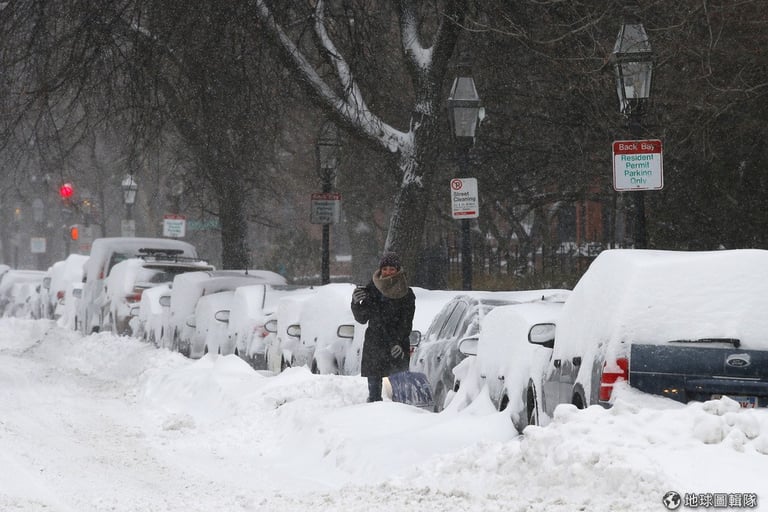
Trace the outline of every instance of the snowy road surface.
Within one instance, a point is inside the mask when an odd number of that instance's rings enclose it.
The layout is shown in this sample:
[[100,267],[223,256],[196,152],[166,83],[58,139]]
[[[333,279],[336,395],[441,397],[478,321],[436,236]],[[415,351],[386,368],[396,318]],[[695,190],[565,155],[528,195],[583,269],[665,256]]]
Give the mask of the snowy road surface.
[[0,319],[0,511],[122,512],[359,510],[364,511],[664,511],[662,496],[672,489],[687,497],[730,496],[730,510],[760,510],[768,496],[768,413],[764,410],[740,410],[728,399],[686,406],[625,390],[613,409],[561,407],[550,426],[529,429],[519,437],[506,417],[481,400],[466,409],[433,414],[392,402],[365,404],[366,382],[359,377],[319,376],[297,367],[275,377],[258,374],[235,356],[190,361],[177,354],[106,333],[83,337],[47,321]]

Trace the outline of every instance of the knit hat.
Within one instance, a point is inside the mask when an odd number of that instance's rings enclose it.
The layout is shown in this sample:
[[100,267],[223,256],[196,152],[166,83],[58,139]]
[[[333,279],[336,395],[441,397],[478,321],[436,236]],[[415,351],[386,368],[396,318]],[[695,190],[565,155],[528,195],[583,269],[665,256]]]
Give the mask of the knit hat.
[[399,257],[395,252],[389,252],[384,254],[379,263],[379,268],[387,266],[393,267],[400,271],[401,268],[401,261]]

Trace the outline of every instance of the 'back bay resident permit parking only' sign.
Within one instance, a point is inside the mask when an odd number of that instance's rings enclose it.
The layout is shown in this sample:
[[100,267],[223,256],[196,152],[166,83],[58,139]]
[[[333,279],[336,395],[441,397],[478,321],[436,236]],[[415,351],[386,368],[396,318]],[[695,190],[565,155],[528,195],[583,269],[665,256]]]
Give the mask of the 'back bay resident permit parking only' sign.
[[613,161],[614,189],[618,191],[659,190],[663,188],[662,144],[660,140],[626,140],[613,142]]
[[466,219],[477,218],[479,215],[479,205],[477,181],[475,178],[453,178],[450,183],[451,190],[452,216],[453,219]]

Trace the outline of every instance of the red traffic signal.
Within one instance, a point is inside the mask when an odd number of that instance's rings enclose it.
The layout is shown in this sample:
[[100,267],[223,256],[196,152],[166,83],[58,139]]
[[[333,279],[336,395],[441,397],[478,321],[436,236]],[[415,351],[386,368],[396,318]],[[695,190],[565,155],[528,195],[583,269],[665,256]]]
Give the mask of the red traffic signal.
[[59,191],[60,197],[65,200],[70,198],[73,194],[74,190],[73,185],[70,183],[65,183],[60,186]]

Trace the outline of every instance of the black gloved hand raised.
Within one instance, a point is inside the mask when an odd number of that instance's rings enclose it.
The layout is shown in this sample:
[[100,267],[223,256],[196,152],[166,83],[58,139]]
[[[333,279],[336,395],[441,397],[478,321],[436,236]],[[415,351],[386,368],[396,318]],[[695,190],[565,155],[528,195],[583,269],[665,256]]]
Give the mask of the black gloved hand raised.
[[368,298],[368,294],[365,288],[357,288],[353,293],[352,298],[353,303],[358,303],[362,302]]

